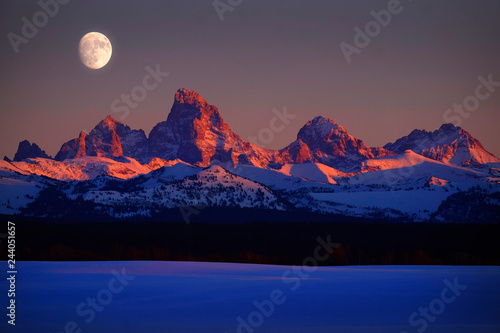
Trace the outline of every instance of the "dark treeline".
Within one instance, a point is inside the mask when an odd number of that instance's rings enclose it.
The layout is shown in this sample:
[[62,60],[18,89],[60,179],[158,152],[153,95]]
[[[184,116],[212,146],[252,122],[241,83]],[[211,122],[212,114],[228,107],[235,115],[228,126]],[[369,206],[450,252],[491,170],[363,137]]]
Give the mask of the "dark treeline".
[[[16,223],[16,259],[29,261],[119,260],[221,261],[226,262],[301,265],[304,259],[313,255],[318,236],[325,239],[330,235],[332,241],[341,244],[322,265],[500,265],[500,244],[498,240],[500,225],[397,223],[347,221],[306,223],[302,222],[253,222],[234,224],[220,224],[193,222],[188,224],[184,222],[141,222],[127,221],[105,222],[73,222],[32,220],[13,217],[1,217],[5,226],[7,219]],[[2,242],[0,253],[2,260],[7,259],[6,244]]]

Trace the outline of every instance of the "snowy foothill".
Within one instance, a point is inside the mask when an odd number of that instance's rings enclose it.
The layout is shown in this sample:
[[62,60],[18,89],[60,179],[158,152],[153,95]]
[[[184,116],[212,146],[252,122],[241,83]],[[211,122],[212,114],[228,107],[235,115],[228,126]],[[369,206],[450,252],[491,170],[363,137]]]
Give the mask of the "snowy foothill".
[[[195,166],[178,159],[169,161],[157,158],[144,165],[132,158],[122,157],[112,159],[103,157],[87,156],[60,161],[43,158],[32,158],[17,162],[0,161],[0,214],[20,214],[30,203],[44,199],[39,193],[46,188],[56,189],[72,200],[82,200],[94,203],[96,213],[104,213],[116,218],[138,215],[149,216],[163,209],[199,206],[288,210],[292,207],[325,214],[330,213],[361,217],[382,216],[420,221],[428,220],[449,196],[478,187],[488,193],[499,192],[499,179],[490,173],[429,159],[410,151],[400,154],[371,159],[364,161],[359,172],[346,173],[320,163],[285,164],[275,169],[238,164],[234,167],[215,165],[207,167]],[[43,212],[43,216],[50,216],[50,212]]]

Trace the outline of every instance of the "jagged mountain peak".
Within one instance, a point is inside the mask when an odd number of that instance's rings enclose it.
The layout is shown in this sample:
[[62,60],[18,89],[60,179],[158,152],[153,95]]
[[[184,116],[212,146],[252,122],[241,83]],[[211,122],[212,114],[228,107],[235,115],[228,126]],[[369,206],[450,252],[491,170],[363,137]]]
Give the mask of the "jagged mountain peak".
[[185,89],[186,88],[182,88],[178,90],[177,91],[175,95],[174,102],[175,103],[186,104],[190,104],[194,105],[199,104],[204,105],[208,105],[207,101],[204,100],[199,93],[193,90]]
[[311,120],[307,122],[306,126],[315,125],[315,126],[329,124],[337,125],[337,123],[331,119],[320,115],[321,116],[317,116]]
[[466,140],[471,142],[475,141],[477,145],[478,142],[472,135],[460,127],[450,123],[443,124],[437,129],[433,131],[427,132],[437,144],[445,144],[443,143],[449,144],[454,141],[461,138],[465,138]]
[[14,157],[13,161],[21,161],[27,158],[38,158],[36,157],[46,158],[50,159],[51,157],[46,154],[36,143],[31,143],[27,140],[24,140],[19,143],[18,149]]
[[332,120],[328,118],[322,116],[318,116],[313,119],[307,122],[299,131],[297,135],[297,139],[302,141],[306,143],[316,142],[320,140],[323,141],[323,140],[330,141],[336,138],[344,137],[344,139],[357,140],[349,135],[346,129]]
[[189,123],[196,122],[205,124],[208,127],[210,122],[213,126],[228,129],[227,125],[222,118],[216,106],[211,105],[205,100],[201,96],[198,92],[182,88],[176,92],[173,105],[167,119],[171,126],[177,127],[189,125]]
[[146,159],[148,142],[145,134],[143,130],[133,130],[128,126],[114,119],[109,115],[98,123],[88,134],[82,131],[80,132],[79,137],[64,143],[55,158],[58,161],[86,156],[94,156],[112,158],[118,158],[124,156],[131,157],[143,163],[147,162]]
[[116,120],[110,115],[109,115],[101,121],[95,128],[104,128],[111,129],[115,128],[117,124],[120,124],[124,126],[122,123]]
[[451,123],[445,123],[440,126],[439,130],[446,131],[451,131],[462,130],[462,128]]
[[398,153],[402,153],[408,150],[414,151],[418,153],[415,149],[415,144],[417,141],[420,145],[424,145],[424,141],[432,141],[443,140],[444,137],[448,137],[451,132],[454,132],[454,125],[450,124],[443,124],[440,128],[433,131],[428,131],[424,129],[415,129],[410,132],[410,134],[399,139],[394,142],[390,142],[385,145],[384,144],[384,148]]
[[393,143],[388,143],[383,147],[399,153],[409,149],[419,153],[420,150],[431,147],[435,147],[445,145],[454,145],[482,147],[481,143],[473,137],[470,133],[458,126],[451,124],[444,124],[434,131],[418,130],[419,129],[414,130],[407,136],[405,136],[397,140]]
[[338,169],[347,172],[359,169],[363,161],[370,158],[386,156],[395,154],[382,148],[373,147],[368,147],[360,140],[349,134],[345,128],[329,118],[318,116],[306,123],[300,130],[297,136],[297,140],[280,152],[284,156],[287,163],[299,163],[310,162],[321,163]]
[[149,136],[149,158],[158,157],[169,160],[179,158],[189,163],[202,166],[209,166],[214,160],[223,163],[237,164],[240,155],[246,155],[245,161],[255,154],[251,145],[236,134],[232,132],[228,124],[224,121],[217,108],[204,100],[199,93],[192,90],[179,89],[175,96],[173,105],[166,121],[158,123],[152,130]]
[[410,136],[417,136],[422,135],[430,132],[426,131],[428,130],[422,129],[414,129],[410,134]]
[[423,129],[415,129],[409,134],[412,135],[434,133],[434,134],[439,133],[456,133],[467,132],[464,130],[459,126],[455,125],[451,123],[444,123],[438,128],[432,131],[430,131]]
[[434,131],[416,130],[412,131],[409,135],[401,138],[392,143],[385,144],[384,148],[398,153],[402,153],[407,150],[411,150],[414,152],[431,159],[463,166],[481,166],[488,163],[498,163],[500,160],[483,148],[482,144],[469,133],[461,127],[450,124],[444,124]]
[[316,132],[317,131],[319,130],[323,132],[336,129],[341,129],[339,130],[345,131],[345,128],[340,125],[331,119],[326,117],[321,116],[317,116],[311,120],[308,121],[301,129],[301,130],[305,130],[309,128],[313,128]]
[[176,91],[171,110],[166,120],[157,124],[147,138],[143,130],[134,130],[109,115],[101,121],[88,133],[81,132],[78,137],[63,144],[55,159],[60,160],[89,156],[116,158],[127,156],[146,164],[155,158],[170,160],[179,159],[191,164],[205,167],[214,164],[233,167],[239,164],[274,168],[289,163],[321,163],[346,172],[354,172],[360,169],[364,160],[399,154],[409,150],[432,159],[465,166],[499,162],[497,158],[485,151],[480,142],[463,129],[452,124],[444,124],[438,129],[431,131],[416,129],[407,136],[387,145],[383,148],[366,146],[363,141],[353,136],[342,126],[331,119],[323,116],[317,116],[307,122],[300,130],[295,141],[281,150],[270,150],[256,146],[244,140],[231,130],[229,126],[223,119],[216,106],[210,104],[196,91],[183,88]]

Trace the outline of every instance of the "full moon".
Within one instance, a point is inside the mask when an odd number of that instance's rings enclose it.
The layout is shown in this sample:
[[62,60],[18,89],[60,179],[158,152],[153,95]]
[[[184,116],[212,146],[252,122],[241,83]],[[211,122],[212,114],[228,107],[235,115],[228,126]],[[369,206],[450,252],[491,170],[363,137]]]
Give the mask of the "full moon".
[[81,60],[84,65],[92,69],[98,69],[104,67],[109,61],[111,57],[112,53],[112,48],[111,44],[109,40],[105,35],[98,32],[90,32],[85,35],[81,38],[79,45],[79,55]]

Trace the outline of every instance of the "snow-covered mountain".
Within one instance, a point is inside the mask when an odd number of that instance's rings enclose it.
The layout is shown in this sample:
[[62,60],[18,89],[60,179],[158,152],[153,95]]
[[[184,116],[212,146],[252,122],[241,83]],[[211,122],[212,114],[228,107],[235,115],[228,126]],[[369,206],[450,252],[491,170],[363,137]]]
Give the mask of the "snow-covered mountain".
[[175,95],[173,105],[166,121],[158,123],[147,138],[143,130],[134,130],[109,116],[102,121],[88,134],[81,132],[78,138],[73,139],[63,144],[54,159],[60,161],[87,156],[93,156],[111,158],[130,157],[142,163],[147,163],[155,158],[170,160],[179,159],[194,165],[205,166],[216,164],[228,167],[234,167],[238,165],[251,165],[264,168],[292,163],[320,163],[347,172],[359,170],[362,162],[368,159],[396,154],[383,148],[368,147],[360,140],[350,135],[345,128],[330,119],[319,116],[310,121],[302,127],[297,136],[297,140],[281,150],[271,150],[259,147],[243,139],[231,130],[228,124],[224,121],[217,108],[206,101],[195,91],[180,88]]
[[407,136],[401,138],[393,143],[389,143],[384,146],[385,149],[398,153],[402,153],[407,150],[411,150],[418,154],[438,161],[463,166],[480,167],[490,163],[500,163],[500,159],[485,150],[481,143],[462,128],[451,124],[443,124],[439,129],[430,132],[425,130],[414,130]]
[[242,139],[230,129],[229,125],[222,119],[217,107],[208,104],[197,92],[185,89],[179,89],[175,95],[174,103],[166,121],[158,123],[152,130],[149,136],[149,158],[157,157],[168,160],[177,158],[194,165],[207,166],[214,163],[221,164],[236,165],[240,163],[262,167],[266,167],[274,158],[275,152],[258,147]]
[[129,127],[115,120],[110,116],[106,116],[88,135],[81,131],[79,137],[64,143],[58,153],[56,154],[55,159],[59,161],[86,156],[91,156],[113,158],[125,156],[130,157],[142,162],[146,162],[147,157],[148,141],[143,130],[133,130]]
[[361,163],[368,159],[396,154],[383,148],[373,148],[365,146],[362,140],[356,138],[349,134],[343,126],[336,124],[333,120],[320,116],[318,116],[301,128],[297,136],[297,140],[281,151],[280,152],[282,160],[288,163],[303,163],[307,162],[320,163],[345,171],[352,171],[360,167]]
[[308,122],[301,128],[295,141],[281,150],[264,149],[244,140],[231,130],[215,106],[209,104],[196,92],[180,88],[176,93],[171,111],[167,119],[154,127],[147,138],[143,130],[134,130],[109,116],[103,120],[88,134],[81,132],[79,137],[64,143],[53,160],[37,146],[26,141],[20,144],[16,159],[0,161],[0,214],[18,214],[45,217],[56,216],[70,218],[76,214],[94,214],[116,218],[139,216],[157,216],[167,209],[193,207],[270,210],[294,214],[295,211],[372,218],[397,219],[403,221],[454,221],[452,211],[462,197],[483,198],[483,203],[475,200],[463,204],[470,208],[459,220],[481,210],[481,222],[500,222],[497,204],[500,191],[500,160],[485,150],[480,142],[463,129],[447,124],[435,131],[415,130],[411,134],[381,148],[369,147],[331,119],[319,116]]

